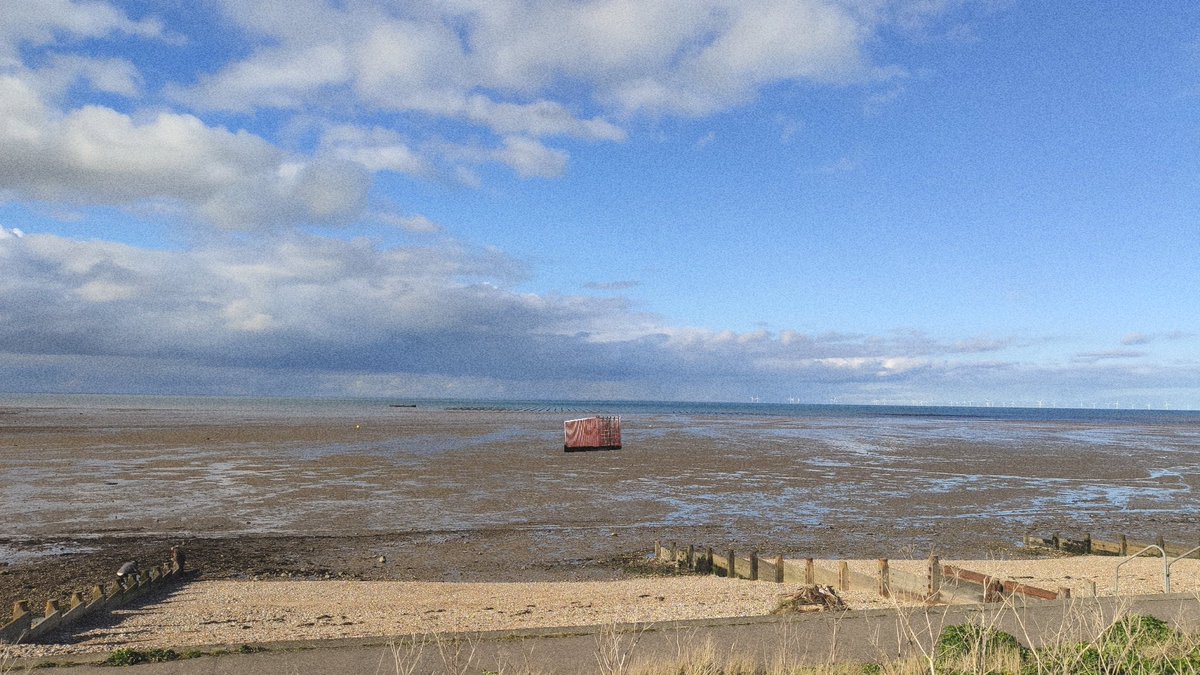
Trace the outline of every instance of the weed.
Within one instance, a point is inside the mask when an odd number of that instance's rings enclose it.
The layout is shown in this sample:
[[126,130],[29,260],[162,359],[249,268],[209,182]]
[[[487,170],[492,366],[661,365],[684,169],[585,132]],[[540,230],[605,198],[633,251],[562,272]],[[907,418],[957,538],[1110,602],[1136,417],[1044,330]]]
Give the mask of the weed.
[[155,649],[143,650],[131,648],[122,648],[114,651],[104,661],[104,665],[115,666],[126,666],[144,663],[155,663],[179,660],[182,656],[172,649]]

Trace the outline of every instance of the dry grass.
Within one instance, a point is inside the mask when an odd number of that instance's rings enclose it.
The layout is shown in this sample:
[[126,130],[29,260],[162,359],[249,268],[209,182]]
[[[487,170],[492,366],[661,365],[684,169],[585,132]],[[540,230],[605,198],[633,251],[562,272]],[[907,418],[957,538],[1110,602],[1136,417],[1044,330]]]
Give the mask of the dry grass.
[[[938,609],[913,613],[897,609],[898,625],[906,654],[900,657],[885,655],[880,648],[880,657],[869,663],[844,662],[837,657],[836,634],[829,654],[811,654],[803,651],[805,636],[794,633],[796,627],[781,623],[775,637],[763,636],[779,647],[767,664],[737,649],[722,654],[709,640],[697,646],[686,634],[677,634],[674,656],[654,656],[648,661],[638,657],[646,625],[631,629],[610,625],[596,634],[594,653],[595,670],[603,675],[937,675],[941,674],[968,675],[1113,675],[1200,673],[1200,636],[1188,635],[1159,620],[1119,611],[1110,619],[1097,606],[1081,604],[1071,607],[1060,625],[1036,641],[1017,608],[1010,605],[997,612],[979,613],[973,622],[948,626],[934,637],[935,628],[942,624]],[[397,675],[410,675],[416,672],[527,674],[532,672],[528,663],[503,665],[496,671],[482,670],[473,644],[453,643],[437,636],[428,636],[390,651]],[[1014,635],[998,629],[1005,618],[1019,626]],[[453,648],[428,649],[439,644],[454,644]],[[434,669],[417,671],[419,664]],[[436,656],[422,661],[428,653]]]

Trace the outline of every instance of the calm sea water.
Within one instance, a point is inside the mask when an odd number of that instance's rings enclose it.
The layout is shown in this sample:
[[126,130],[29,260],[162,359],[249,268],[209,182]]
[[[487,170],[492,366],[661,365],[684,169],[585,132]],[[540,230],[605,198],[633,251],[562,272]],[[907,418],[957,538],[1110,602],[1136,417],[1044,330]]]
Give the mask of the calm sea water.
[[415,406],[422,409],[443,410],[464,409],[555,412],[586,414],[766,417],[803,420],[809,418],[932,418],[991,421],[1142,424],[1200,424],[1200,411],[1091,408],[1053,408],[797,404],[730,402],[529,400],[354,398],[212,397],[186,396],[69,394],[0,394],[0,405],[92,409],[134,410],[138,409],[248,413],[258,412],[288,415],[385,413],[392,405]]

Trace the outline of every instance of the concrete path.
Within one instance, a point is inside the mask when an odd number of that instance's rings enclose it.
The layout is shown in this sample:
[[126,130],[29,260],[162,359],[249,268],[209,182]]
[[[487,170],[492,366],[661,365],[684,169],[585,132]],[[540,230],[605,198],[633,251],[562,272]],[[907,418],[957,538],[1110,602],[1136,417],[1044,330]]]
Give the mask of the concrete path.
[[[420,638],[368,639],[268,644],[260,653],[207,656],[167,663],[138,665],[131,673],[139,675],[224,673],[265,675],[301,673],[588,673],[621,672],[620,666],[676,662],[688,656],[710,655],[717,663],[818,664],[840,661],[873,662],[926,653],[943,626],[967,623],[995,626],[1033,647],[1060,640],[1083,641],[1092,639],[1117,616],[1132,613],[1154,615],[1188,632],[1200,632],[1200,601],[1192,593],[1114,598],[1094,598],[1033,603],[1021,607],[981,605],[888,610],[658,623],[654,624],[513,631]],[[112,669],[79,664],[68,671],[72,675],[116,672]],[[27,664],[17,663],[6,672],[21,673]],[[95,662],[99,657],[72,659]]]

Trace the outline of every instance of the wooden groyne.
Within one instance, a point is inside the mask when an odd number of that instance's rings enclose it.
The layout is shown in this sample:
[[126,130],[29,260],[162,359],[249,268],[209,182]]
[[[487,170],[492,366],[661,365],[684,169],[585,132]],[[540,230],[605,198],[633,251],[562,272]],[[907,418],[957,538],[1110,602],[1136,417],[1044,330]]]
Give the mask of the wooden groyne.
[[1161,557],[1162,552],[1171,557],[1200,558],[1200,541],[1196,541],[1192,544],[1169,542],[1160,533],[1154,540],[1142,539],[1132,539],[1123,534],[1118,534],[1115,539],[1110,540],[1094,538],[1089,532],[1079,539],[1073,539],[1056,533],[1047,538],[1026,533],[1023,540],[1023,546],[1028,549],[1042,549],[1082,555],[1114,555],[1123,557],[1143,551],[1142,555],[1150,557]]
[[888,559],[877,559],[877,573],[868,574],[852,569],[846,561],[836,561],[833,568],[818,563],[814,558],[789,559],[781,555],[763,557],[757,551],[742,556],[730,548],[719,554],[711,547],[681,546],[672,541],[667,547],[655,541],[653,553],[655,560],[694,572],[755,581],[828,585],[840,591],[864,591],[876,593],[881,597],[903,599],[930,604],[967,604],[1001,602],[1008,600],[1051,600],[1071,597],[1070,588],[1049,590],[991,576],[979,572],[941,563],[939,556],[930,556],[926,562],[926,574],[918,575],[892,569]]
[[118,609],[156,590],[178,582],[190,576],[182,550],[175,547],[172,551],[172,560],[142,571],[135,572],[113,582],[94,585],[85,598],[80,592],[72,593],[65,606],[56,600],[47,600],[40,614],[34,612],[28,599],[14,603],[12,619],[0,627],[0,643],[21,643],[34,642],[53,631],[67,628],[86,617]]

